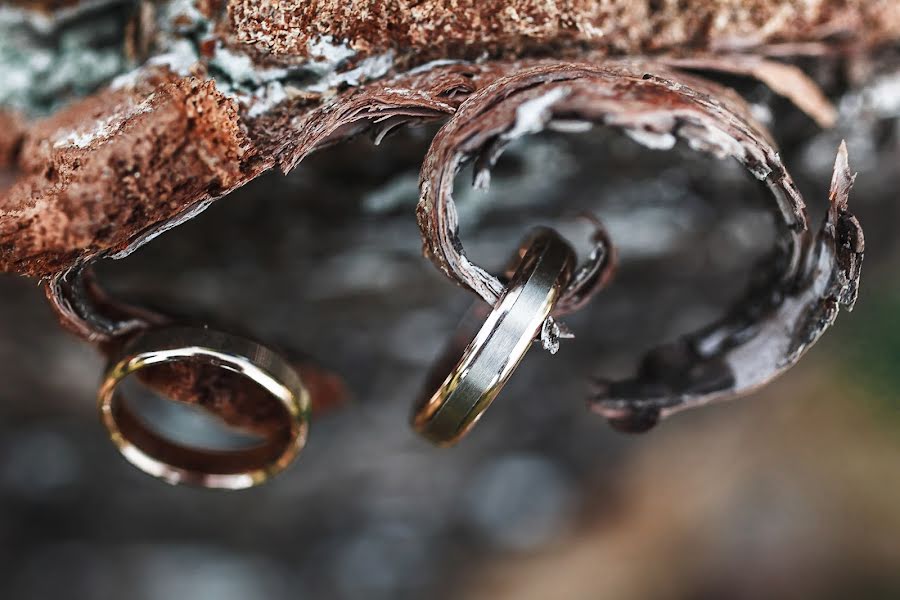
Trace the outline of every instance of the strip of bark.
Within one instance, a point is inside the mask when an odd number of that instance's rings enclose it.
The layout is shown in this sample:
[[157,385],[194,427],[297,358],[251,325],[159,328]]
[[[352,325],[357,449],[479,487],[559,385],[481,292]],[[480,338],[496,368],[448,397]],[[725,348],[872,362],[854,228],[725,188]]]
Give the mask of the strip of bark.
[[465,162],[475,161],[476,184],[488,182],[488,171],[511,140],[546,129],[571,130],[573,123],[605,125],[620,129],[638,142],[655,149],[672,148],[678,140],[721,159],[734,158],[771,191],[780,239],[774,254],[756,267],[752,287],[724,318],[696,333],[646,353],[635,376],[621,381],[599,380],[590,407],[622,430],[641,431],[679,410],[747,394],[791,367],[834,321],[841,306],[851,309],[856,297],[864,246],[861,228],[846,206],[852,180],[843,144],[838,152],[827,219],[817,238],[809,235],[805,205],[775,147],[742,104],[711,86],[653,65],[593,65],[559,64],[518,71],[499,79],[470,97],[435,137],[424,164],[421,181],[422,194],[417,213],[427,255],[444,274],[494,306],[504,289],[503,282],[468,259],[460,239],[452,193],[455,176]]

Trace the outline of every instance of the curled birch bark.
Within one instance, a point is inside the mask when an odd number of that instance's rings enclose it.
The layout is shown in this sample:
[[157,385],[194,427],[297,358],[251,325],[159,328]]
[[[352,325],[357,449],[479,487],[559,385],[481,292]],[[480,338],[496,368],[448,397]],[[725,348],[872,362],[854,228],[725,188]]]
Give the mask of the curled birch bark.
[[648,352],[634,378],[621,381],[599,381],[591,407],[620,428],[634,431],[649,428],[662,417],[693,406],[742,395],[761,386],[794,364],[835,320],[839,307],[853,308],[864,247],[861,227],[846,207],[851,181],[845,146],[841,146],[835,166],[828,217],[818,237],[809,236],[805,204],[773,145],[740,102],[706,82],[698,82],[653,65],[604,65],[555,64],[517,71],[498,79],[466,100],[434,139],[423,166],[421,182],[422,194],[417,212],[427,254],[444,274],[494,306],[504,290],[501,280],[469,261],[460,240],[452,193],[455,176],[465,162],[474,161],[476,185],[487,186],[490,168],[513,139],[547,129],[583,131],[595,124],[615,127],[649,148],[670,149],[681,139],[693,149],[738,161],[770,191],[781,237],[776,252],[757,268],[751,289],[724,319],[675,343]]
[[[769,271],[723,319],[696,333],[685,336],[676,343],[655,348],[645,355],[635,376],[621,381],[597,380],[596,394],[590,402],[591,409],[609,419],[613,426],[628,431],[642,431],[655,425],[658,420],[683,410],[744,395],[759,388],[794,365],[834,322],[840,309],[852,310],[858,291],[860,271],[865,247],[862,229],[856,218],[848,211],[847,202],[854,177],[849,170],[846,146],[842,143],[836,159],[827,216],[817,236],[791,237],[791,253],[759,266],[761,274]],[[801,262],[792,269],[788,257],[799,251]]]

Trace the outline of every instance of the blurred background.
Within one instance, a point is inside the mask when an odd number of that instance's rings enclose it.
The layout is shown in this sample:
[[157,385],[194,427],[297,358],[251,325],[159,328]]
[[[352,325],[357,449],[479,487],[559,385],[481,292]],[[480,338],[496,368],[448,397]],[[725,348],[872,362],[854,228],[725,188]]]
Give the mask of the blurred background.
[[160,600],[342,598],[899,598],[900,592],[900,247],[895,229],[900,221],[900,70],[872,75],[864,88],[842,93],[837,69],[818,72],[840,109],[841,123],[823,132],[798,111],[759,86],[735,80],[775,135],[809,205],[814,229],[822,220],[837,143],[846,137],[858,179],[850,203],[866,231],[867,251],[859,302],[792,371],[751,397],[678,415],[642,436],[617,433],[585,408],[591,376],[624,374],[645,349],[712,321],[739,297],[753,269],[775,240],[770,198],[740,166],[687,151],[653,152],[611,131],[538,135],[521,140],[501,158],[488,193],[469,190],[467,171],[456,182],[462,237],[473,261],[498,270],[532,224],[554,225],[578,246],[588,233],[575,214],[589,209],[605,221],[620,252],[620,273],[607,291],[566,322],[576,335],[554,357],[535,348],[473,433],[453,450],[433,448],[410,432],[408,417],[429,368],[474,297],[453,285],[424,260],[414,216],[419,165],[434,130],[410,129],[375,145],[366,138],[318,153],[287,177],[274,173],[253,182],[126,259],[99,266],[99,277],[116,295],[203,319],[232,323],[263,341],[312,356],[344,378],[352,399],[313,422],[308,445],[293,468],[261,488],[232,493],[168,486],[138,472],[119,457],[95,416],[95,395],[103,360],[58,326],[35,280],[0,277],[0,597]]

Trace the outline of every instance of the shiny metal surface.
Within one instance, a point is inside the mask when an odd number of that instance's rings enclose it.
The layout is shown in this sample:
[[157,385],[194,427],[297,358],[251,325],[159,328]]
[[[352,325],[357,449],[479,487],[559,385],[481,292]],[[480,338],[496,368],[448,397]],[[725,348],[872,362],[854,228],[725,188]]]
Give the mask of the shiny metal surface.
[[[304,446],[307,434],[310,397],[298,375],[286,361],[269,349],[254,342],[225,333],[201,328],[163,328],[147,331],[128,344],[108,365],[98,393],[98,406],[101,420],[109,432],[112,441],[127,460],[142,471],[173,484],[187,483],[209,488],[240,489],[258,485],[286,468]],[[129,410],[117,388],[129,376],[149,367],[189,361],[199,361],[239,375],[253,382],[284,406],[289,423],[284,436],[275,436],[261,444],[238,450],[209,450],[179,445],[154,432]]]
[[427,397],[417,406],[412,420],[415,430],[437,445],[450,446],[459,441],[474,425],[500,392],[524,356],[558,300],[561,292],[571,277],[575,261],[574,251],[554,230],[539,227],[525,241],[519,249],[521,260],[500,300],[464,352],[460,360],[433,395]]

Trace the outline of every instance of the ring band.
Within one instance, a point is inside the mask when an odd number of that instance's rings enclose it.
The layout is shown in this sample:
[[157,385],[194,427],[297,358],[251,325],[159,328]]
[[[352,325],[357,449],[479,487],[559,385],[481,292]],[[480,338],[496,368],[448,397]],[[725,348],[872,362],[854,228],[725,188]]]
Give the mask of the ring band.
[[416,408],[412,421],[414,429],[440,447],[453,445],[470,430],[502,389],[530,347],[533,340],[555,305],[572,275],[575,261],[574,251],[554,230],[539,227],[528,237],[519,250],[521,260],[506,289],[495,307],[463,354],[461,359],[432,396],[424,398]]
[[[128,344],[108,365],[98,393],[98,406],[101,420],[107,429],[113,442],[126,460],[144,472],[173,484],[187,483],[211,488],[242,489],[260,484],[287,467],[303,447],[307,438],[310,401],[308,392],[294,369],[275,352],[254,342],[222,332],[197,328],[170,327],[145,331]],[[262,444],[239,450],[208,450],[176,444],[153,431],[128,409],[116,387],[129,376],[149,367],[186,362],[201,363],[239,375],[254,383],[278,401],[287,414],[289,425],[283,435],[274,436]]]

